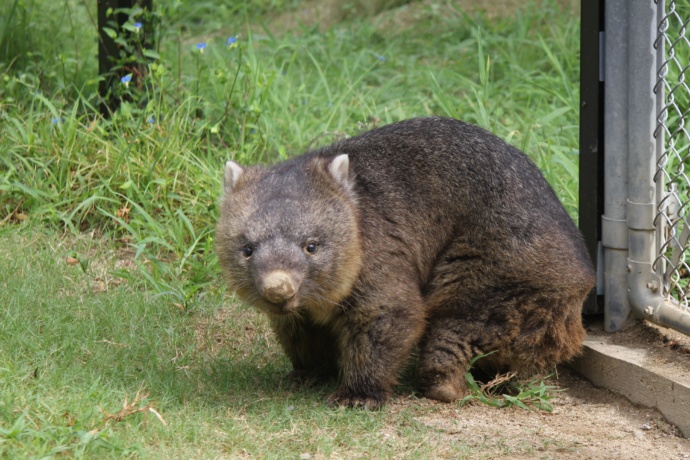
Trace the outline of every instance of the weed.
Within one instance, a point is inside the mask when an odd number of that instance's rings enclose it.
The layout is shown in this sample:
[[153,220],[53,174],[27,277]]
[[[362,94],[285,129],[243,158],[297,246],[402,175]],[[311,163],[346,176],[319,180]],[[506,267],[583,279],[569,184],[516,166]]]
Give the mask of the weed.
[[543,380],[534,380],[522,381],[516,380],[516,373],[512,372],[498,375],[492,380],[485,384],[481,384],[476,380],[471,371],[477,361],[492,353],[478,355],[471,360],[470,368],[466,373],[465,378],[469,393],[459,403],[465,404],[474,400],[493,407],[516,407],[527,410],[534,409],[550,412],[554,409],[549,401],[553,398],[553,393],[560,390],[555,386],[546,384]]

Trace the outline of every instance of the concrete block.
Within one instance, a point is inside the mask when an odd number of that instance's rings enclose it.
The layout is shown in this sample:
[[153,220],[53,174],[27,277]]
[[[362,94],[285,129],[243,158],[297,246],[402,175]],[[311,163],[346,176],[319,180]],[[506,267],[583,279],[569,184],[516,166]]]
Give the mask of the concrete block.
[[685,438],[690,437],[690,375],[669,362],[661,362],[652,359],[647,349],[638,347],[613,344],[609,336],[590,336],[585,341],[583,355],[571,363],[571,367],[588,379],[596,386],[606,388],[624,396],[634,403],[658,409],[669,422],[677,426]]

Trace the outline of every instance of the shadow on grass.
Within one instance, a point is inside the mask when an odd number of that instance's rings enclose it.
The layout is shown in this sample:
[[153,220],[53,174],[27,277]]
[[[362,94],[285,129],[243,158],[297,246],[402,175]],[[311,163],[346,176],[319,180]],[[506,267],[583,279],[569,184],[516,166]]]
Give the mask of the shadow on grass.
[[[187,407],[188,405],[213,408],[217,410],[244,411],[249,407],[264,408],[268,405],[318,406],[326,403],[326,398],[336,387],[336,381],[308,387],[297,385],[286,378],[291,366],[282,356],[268,356],[258,353],[245,358],[224,357],[202,360],[182,366],[170,362],[166,364],[160,363],[155,368],[143,370],[135,365],[118,376],[108,373],[104,377],[116,386],[124,386],[131,389],[135,385],[143,385],[153,398],[166,401],[166,405]],[[141,376],[136,383],[132,380],[137,373]]]

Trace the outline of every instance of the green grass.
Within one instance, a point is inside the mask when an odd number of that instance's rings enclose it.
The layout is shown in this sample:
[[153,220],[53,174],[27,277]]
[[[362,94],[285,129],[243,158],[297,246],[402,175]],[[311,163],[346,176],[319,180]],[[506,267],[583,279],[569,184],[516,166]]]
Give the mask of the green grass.
[[469,393],[461,399],[460,404],[476,401],[494,407],[517,407],[525,410],[536,409],[547,412],[553,412],[553,407],[550,402],[554,392],[560,391],[556,386],[548,385],[542,380],[538,382],[535,380],[527,381],[516,379],[516,372],[510,372],[497,375],[486,383],[478,382],[473,373],[473,368],[478,361],[492,353],[478,355],[470,361],[470,369],[466,372],[465,379]]
[[[280,36],[272,33],[268,12],[289,11],[297,2],[268,0],[222,6],[214,2],[156,2],[160,21],[158,55],[141,89],[119,85],[116,90],[132,98],[107,120],[97,116],[95,6],[81,0],[31,0],[0,5],[0,250],[0,457],[84,456],[209,457],[232,456],[294,458],[306,452],[313,456],[432,456],[436,433],[416,417],[437,409],[420,403],[378,413],[330,410],[322,403],[329,389],[292,390],[280,378],[289,369],[261,317],[225,297],[212,244],[222,166],[229,157],[244,163],[275,162],[338,137],[407,118],[432,114],[456,117],[481,125],[526,151],[542,170],[573,217],[577,218],[578,56],[579,25],[573,13],[557,7],[555,1],[536,2],[502,19],[468,14],[440,3],[411,4],[414,28],[376,26],[386,16],[343,22],[322,31],[310,24]],[[140,398],[120,422],[107,418],[133,401],[141,388]],[[537,385],[526,399],[548,401]],[[473,454],[468,446],[454,445],[456,455]],[[238,36],[236,48],[225,45],[228,36]],[[392,441],[382,443],[382,435],[393,432]],[[168,425],[164,425],[148,407],[158,412]],[[194,45],[208,44],[202,55]]]
[[[304,452],[328,457],[341,454],[389,456],[402,451],[421,458],[432,454],[431,446],[422,443],[432,432],[411,419],[429,409],[411,407],[399,412],[372,412],[331,409],[325,405],[325,393],[333,388],[295,390],[281,379],[289,370],[287,362],[269,336],[263,317],[235,303],[218,310],[223,301],[221,291],[210,292],[193,312],[184,312],[162,297],[140,290],[141,286],[130,282],[106,289],[96,284],[119,284],[109,273],[119,262],[131,260],[131,252],[110,250],[111,244],[87,236],[62,238],[51,232],[23,227],[21,233],[13,229],[0,229],[0,301],[3,306],[0,328],[3,344],[0,351],[0,458],[52,456],[62,452],[70,457],[144,456],[148,458],[207,458],[245,453],[254,458],[294,458]],[[378,433],[385,429],[400,430],[405,439],[392,445],[380,444]],[[66,259],[72,251],[91,258],[90,268],[84,273],[78,264],[70,265]],[[119,422],[107,418],[122,410],[125,403],[136,403]],[[146,409],[150,405],[166,423]],[[148,396],[135,402],[137,393]],[[89,290],[87,278],[94,284]]]

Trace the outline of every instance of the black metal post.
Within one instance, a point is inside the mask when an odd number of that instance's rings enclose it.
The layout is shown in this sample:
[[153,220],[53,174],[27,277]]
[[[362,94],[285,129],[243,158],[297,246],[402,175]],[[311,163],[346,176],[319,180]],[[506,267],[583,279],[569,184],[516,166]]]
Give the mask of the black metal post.
[[[604,209],[604,108],[603,41],[605,0],[581,0],[580,104],[580,166],[579,189],[579,224],[599,276],[602,270],[599,249],[601,238],[601,219]],[[603,313],[603,296],[594,291],[586,301],[584,307],[584,314]]]

